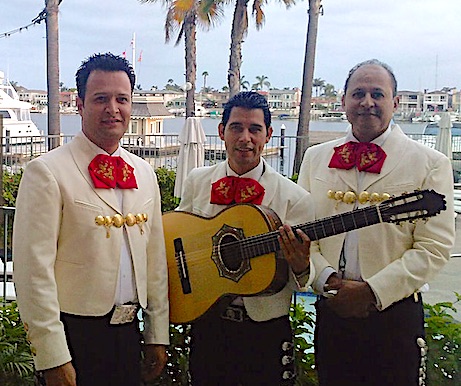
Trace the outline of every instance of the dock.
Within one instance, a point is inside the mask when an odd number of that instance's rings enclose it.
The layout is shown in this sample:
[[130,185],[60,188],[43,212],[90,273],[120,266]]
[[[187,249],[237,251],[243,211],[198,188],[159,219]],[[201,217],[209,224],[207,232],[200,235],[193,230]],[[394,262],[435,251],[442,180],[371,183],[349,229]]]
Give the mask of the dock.
[[345,132],[335,131],[310,131],[309,134],[309,146],[311,146],[322,143],[339,138],[344,137],[346,133]]

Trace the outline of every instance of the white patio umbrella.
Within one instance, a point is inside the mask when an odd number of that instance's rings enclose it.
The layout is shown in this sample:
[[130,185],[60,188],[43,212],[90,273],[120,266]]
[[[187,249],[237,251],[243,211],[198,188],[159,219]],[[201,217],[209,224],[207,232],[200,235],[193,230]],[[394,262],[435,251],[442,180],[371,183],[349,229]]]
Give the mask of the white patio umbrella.
[[201,122],[201,118],[195,117],[188,117],[179,135],[178,139],[180,143],[180,149],[177,161],[176,179],[174,189],[174,196],[178,198],[182,198],[182,192],[183,184],[187,176],[192,169],[198,167],[203,166],[205,157],[204,144],[206,140],[205,134]]
[[452,135],[451,131],[452,123],[450,118],[450,114],[447,112],[441,113],[441,118],[438,123],[439,127],[439,131],[437,136],[435,145],[435,149],[443,153],[452,161]]

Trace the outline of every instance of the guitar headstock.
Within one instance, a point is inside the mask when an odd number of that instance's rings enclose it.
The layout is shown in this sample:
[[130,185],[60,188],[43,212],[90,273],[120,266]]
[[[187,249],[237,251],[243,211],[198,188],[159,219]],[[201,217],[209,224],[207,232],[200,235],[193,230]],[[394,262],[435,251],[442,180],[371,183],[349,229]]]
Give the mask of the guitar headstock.
[[421,190],[409,193],[405,193],[400,196],[392,198],[383,202],[378,206],[381,217],[384,222],[397,223],[419,219],[426,219],[435,216],[445,209],[446,211],[446,205],[445,196],[432,190]]

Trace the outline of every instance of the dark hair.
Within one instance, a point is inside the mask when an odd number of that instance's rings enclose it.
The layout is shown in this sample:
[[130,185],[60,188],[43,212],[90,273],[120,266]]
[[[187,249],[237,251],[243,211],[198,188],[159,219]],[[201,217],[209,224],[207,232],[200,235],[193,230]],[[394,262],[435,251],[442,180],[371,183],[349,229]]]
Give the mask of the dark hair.
[[122,71],[126,73],[131,83],[131,90],[133,93],[135,82],[135,74],[132,66],[125,58],[113,54],[109,52],[110,53],[101,53],[95,54],[83,61],[76,73],[76,82],[79,99],[80,97],[83,101],[85,97],[88,78],[91,72],[97,70],[105,71],[109,72]]
[[224,109],[222,119],[222,123],[225,127],[229,120],[232,108],[236,107],[240,107],[248,109],[262,109],[264,114],[264,120],[267,130],[271,125],[271,115],[267,101],[265,97],[256,92],[250,91],[246,91],[238,93],[234,96],[224,105]]
[[394,98],[397,94],[397,82],[395,76],[391,67],[385,63],[382,62],[376,59],[371,59],[362,62],[356,65],[350,70],[344,86],[344,93],[346,93],[351,76],[361,67],[367,65],[376,65],[381,67],[387,71],[390,76],[393,86],[393,96]]

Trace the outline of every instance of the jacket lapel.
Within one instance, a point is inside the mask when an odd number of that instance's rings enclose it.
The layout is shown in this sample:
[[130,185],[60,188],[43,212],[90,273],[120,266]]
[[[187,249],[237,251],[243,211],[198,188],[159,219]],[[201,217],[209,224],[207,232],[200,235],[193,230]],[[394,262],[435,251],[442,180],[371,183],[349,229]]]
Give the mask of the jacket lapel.
[[71,153],[75,163],[79,171],[84,179],[88,184],[91,190],[98,196],[108,205],[116,211],[121,213],[121,209],[114,191],[114,189],[96,189],[90,176],[88,170],[88,166],[91,161],[96,155],[96,154],[86,142],[84,138],[76,136],[73,141],[69,144]]
[[392,131],[386,140],[383,146],[383,150],[386,152],[387,156],[380,174],[371,173],[365,173],[363,180],[363,190],[367,190],[371,186],[394,170],[401,161],[402,159],[401,155],[405,150],[410,139],[405,135],[398,125],[392,125]]

